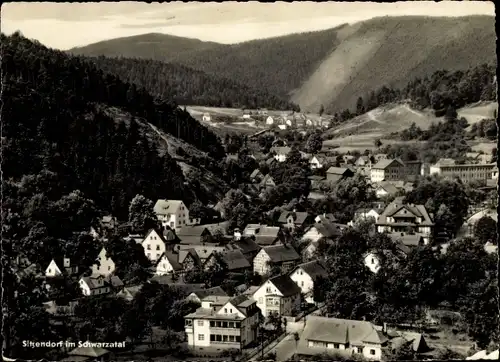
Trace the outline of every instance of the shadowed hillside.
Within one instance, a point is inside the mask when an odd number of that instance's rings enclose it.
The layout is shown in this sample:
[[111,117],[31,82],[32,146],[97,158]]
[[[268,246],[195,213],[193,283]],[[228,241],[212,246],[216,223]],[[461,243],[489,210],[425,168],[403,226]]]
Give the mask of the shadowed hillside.
[[[465,70],[483,63],[496,63],[494,17],[488,16],[473,16],[454,18],[409,17],[384,17],[322,31],[252,41],[231,45],[225,45],[200,42],[197,47],[192,39],[188,39],[189,46],[181,47],[177,45],[169,47],[169,42],[150,41],[155,45],[147,45],[148,34],[139,43],[136,38],[125,38],[94,44],[74,50],[78,54],[93,55],[152,57],[153,49],[162,48],[161,59],[182,64],[215,75],[235,80],[255,89],[265,89],[276,96],[289,96],[292,102],[300,104],[302,110],[317,112],[322,103],[327,111],[332,113],[355,107],[358,97],[366,97],[371,91],[384,85],[400,87],[412,79],[429,75],[438,70]],[[156,59],[160,59],[159,53],[155,49]]]

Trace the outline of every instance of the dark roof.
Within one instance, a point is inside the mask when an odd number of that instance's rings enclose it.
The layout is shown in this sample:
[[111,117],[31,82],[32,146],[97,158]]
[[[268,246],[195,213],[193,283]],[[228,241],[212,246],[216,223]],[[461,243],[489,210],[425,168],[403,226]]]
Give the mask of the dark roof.
[[306,212],[296,212],[284,211],[280,216],[278,222],[282,223],[286,223],[289,216],[292,215],[292,216],[294,220],[294,224],[298,225],[302,225],[307,219],[310,215]]
[[300,260],[300,256],[297,252],[292,246],[286,245],[278,245],[265,247],[262,249],[267,253],[271,260],[271,261],[276,263],[289,261]]
[[187,226],[180,228],[178,232],[177,230],[177,235],[182,241],[184,235],[185,236],[193,236],[200,237],[205,233],[209,232],[207,228],[206,227],[202,225],[203,226]]
[[238,240],[232,241],[232,242],[226,245],[226,247],[230,250],[234,250],[234,248],[240,249],[245,255],[247,253],[258,252],[261,248],[251,237],[243,236]]
[[223,252],[222,251],[221,255],[223,259],[226,263],[229,271],[242,269],[245,268],[251,268],[251,265],[240,250],[228,250]]
[[156,264],[156,266],[161,263],[162,259],[166,258],[172,267],[174,271],[178,271],[183,269],[182,265],[179,262],[179,254],[175,254],[171,252],[166,252],[162,254],[162,255],[158,260]]
[[330,167],[327,171],[328,174],[343,175],[347,172],[351,172],[353,171],[347,168],[335,167]]
[[377,188],[379,187],[385,190],[388,194],[392,194],[393,195],[397,193],[399,191],[397,187],[392,183],[388,181],[383,181],[378,183]]
[[294,271],[300,268],[306,273],[314,280],[318,278],[319,277],[327,277],[328,273],[324,265],[320,263],[317,259],[313,261],[309,262],[297,265],[297,266],[294,270]]
[[301,290],[295,282],[291,279],[289,275],[284,274],[272,278],[268,280],[283,294],[284,298],[285,297],[301,293]]
[[197,290],[193,292],[200,300],[208,296],[227,296],[227,293],[219,286],[218,286],[206,289]]
[[372,169],[384,169],[388,167],[394,163],[397,163],[399,167],[400,166],[404,166],[403,162],[398,159],[382,159],[378,162],[373,166],[372,165]]
[[334,237],[339,236],[342,234],[342,230],[346,227],[346,225],[334,223],[329,221],[322,221],[321,223],[317,223],[312,226],[316,228],[316,229],[323,237],[330,238]]
[[177,238],[174,232],[170,229],[166,229],[163,234],[164,237],[166,241],[170,241],[169,242],[177,240]]

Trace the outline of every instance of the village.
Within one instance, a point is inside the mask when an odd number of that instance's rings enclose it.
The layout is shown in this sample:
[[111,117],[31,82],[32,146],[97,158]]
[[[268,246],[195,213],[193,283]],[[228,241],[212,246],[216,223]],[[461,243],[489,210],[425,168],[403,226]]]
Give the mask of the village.
[[[239,185],[242,190],[230,190],[226,198],[215,205],[202,205],[211,212],[209,217],[194,214],[183,200],[157,200],[145,214],[154,217],[153,227],[141,233],[124,235],[115,216],[105,216],[87,232],[101,247],[90,272],[81,268],[75,260],[68,258],[55,258],[46,266],[28,266],[50,293],[54,284],[72,280],[78,283],[82,297],[62,303],[53,299],[44,303],[48,311],[59,321],[72,317],[82,298],[100,298],[112,295],[132,303],[146,284],[182,288],[185,301],[197,306],[184,316],[183,336],[178,341],[193,358],[238,358],[242,360],[268,359],[287,360],[296,356],[314,356],[328,351],[376,361],[404,346],[410,346],[413,353],[421,357],[436,351],[436,344],[426,340],[426,328],[435,328],[439,324],[428,310],[417,320],[377,324],[367,321],[336,318],[326,308],[324,282],[332,276],[328,248],[334,247],[351,233],[372,225],[372,234],[383,235],[391,242],[390,251],[370,246],[356,256],[358,265],[375,275],[388,266],[387,253],[391,253],[401,263],[416,249],[429,246],[443,254],[447,252],[453,233],[436,232],[435,215],[428,211],[426,205],[405,202],[405,196],[412,191],[417,178],[433,175],[445,179],[458,177],[466,183],[481,185],[482,190],[494,192],[499,169],[489,158],[479,154],[468,154],[471,163],[457,165],[453,159],[442,159],[432,165],[417,161],[407,162],[382,154],[350,155],[331,155],[331,151],[320,148],[313,154],[286,146],[286,141],[276,136],[267,154],[256,153],[261,165],[249,174],[247,183]],[[308,170],[310,186],[309,198],[313,203],[326,198],[327,190],[347,182],[363,179],[374,198],[356,209],[352,220],[338,220],[333,213],[306,211],[299,203],[291,207],[285,205],[271,216],[269,211],[253,217],[269,222],[246,223],[235,222],[239,194],[247,201],[269,198],[269,192],[280,185],[270,174],[270,167],[287,168],[292,161]],[[117,274],[119,261],[110,256],[106,246],[109,239],[121,233],[123,240],[140,246],[148,263],[147,279],[138,284],[124,283]],[[457,231],[456,238],[476,237],[479,219],[492,218],[497,221],[496,207],[484,202],[470,207],[465,221]],[[487,254],[496,254],[498,248],[493,234],[483,246]],[[108,349],[93,348],[100,358],[114,356]],[[70,360],[81,353],[77,347],[66,360]],[[230,154],[227,159],[238,159],[238,154]],[[209,282],[199,275],[209,275]]]

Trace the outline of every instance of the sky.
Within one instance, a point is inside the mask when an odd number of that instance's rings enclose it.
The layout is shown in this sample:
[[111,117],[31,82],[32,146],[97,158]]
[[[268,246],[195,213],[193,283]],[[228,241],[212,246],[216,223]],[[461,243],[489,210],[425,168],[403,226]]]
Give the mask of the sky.
[[451,1],[436,2],[426,1],[412,1],[392,3],[357,2],[292,2],[259,3],[254,1],[245,3],[237,2],[187,2],[155,3],[127,2],[112,2],[85,3],[28,3],[24,2],[4,3],[1,9],[1,29],[3,33],[10,34],[18,30],[25,36],[39,41],[47,46],[63,50],[104,40],[148,33],[162,33],[228,44],[295,33],[328,29],[344,23],[354,23],[375,17],[386,16],[418,15],[439,16],[495,15],[494,2],[470,1],[459,2]]

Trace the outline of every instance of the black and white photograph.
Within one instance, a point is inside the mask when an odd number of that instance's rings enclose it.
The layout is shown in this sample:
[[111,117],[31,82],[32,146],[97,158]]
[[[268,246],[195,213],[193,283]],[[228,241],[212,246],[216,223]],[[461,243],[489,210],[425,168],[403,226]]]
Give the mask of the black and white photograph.
[[498,104],[495,3],[491,1],[310,2],[160,2],[121,1],[115,2],[4,2],[1,6],[0,87],[1,179],[1,246],[2,358],[6,361],[172,362],[339,361],[498,360],[500,346],[498,228]]

